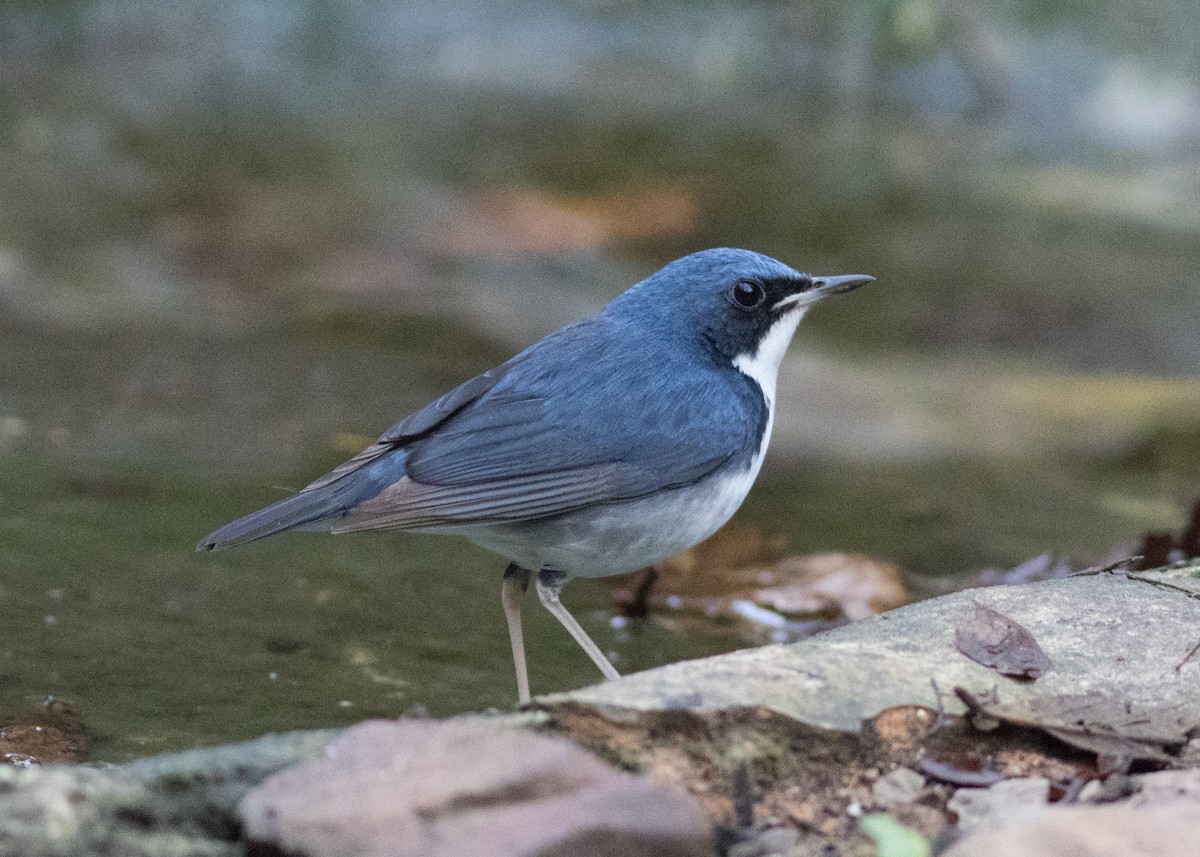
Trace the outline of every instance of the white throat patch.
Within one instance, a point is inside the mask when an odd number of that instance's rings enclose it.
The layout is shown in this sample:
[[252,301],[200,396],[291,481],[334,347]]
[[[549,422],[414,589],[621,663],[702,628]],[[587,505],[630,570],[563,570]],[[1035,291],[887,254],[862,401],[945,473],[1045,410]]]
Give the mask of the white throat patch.
[[799,307],[778,319],[760,341],[755,353],[737,355],[732,364],[743,373],[757,382],[765,398],[768,410],[766,423],[760,445],[746,472],[741,475],[738,489],[743,498],[756,478],[768,448],[773,426],[778,370],[798,324],[806,310]]
[[799,322],[806,312],[805,308],[797,308],[778,319],[759,342],[757,350],[752,354],[742,354],[733,359],[733,365],[743,373],[756,381],[759,385],[767,401],[769,412],[769,421],[773,417],[778,371],[784,356]]

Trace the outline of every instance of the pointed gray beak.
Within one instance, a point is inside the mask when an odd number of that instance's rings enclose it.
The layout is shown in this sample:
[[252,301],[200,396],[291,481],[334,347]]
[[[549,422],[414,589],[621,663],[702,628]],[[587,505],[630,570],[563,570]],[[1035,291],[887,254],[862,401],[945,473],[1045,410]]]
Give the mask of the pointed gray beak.
[[812,277],[813,286],[809,291],[809,296],[819,292],[823,295],[834,294],[843,294],[875,280],[873,276],[859,274],[824,277]]
[[810,306],[831,295],[844,293],[874,281],[874,277],[868,275],[855,274],[849,275],[818,277],[809,277],[810,286],[803,291],[797,292],[784,298],[772,307],[773,312],[779,313]]

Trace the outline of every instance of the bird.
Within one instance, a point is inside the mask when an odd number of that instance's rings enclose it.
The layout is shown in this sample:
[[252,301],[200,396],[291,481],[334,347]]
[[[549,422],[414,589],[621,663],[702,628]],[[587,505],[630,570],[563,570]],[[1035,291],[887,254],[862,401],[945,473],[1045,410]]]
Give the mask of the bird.
[[778,369],[800,320],[816,302],[874,281],[869,275],[811,276],[757,251],[716,247],[679,258],[612,299],[598,314],[549,334],[502,364],[466,381],[391,427],[367,448],[290,496],[218,528],[200,541],[197,551],[223,549],[287,531],[352,532],[385,528],[462,537],[508,561],[500,586],[521,705],[531,702],[520,613],[531,577],[541,604],[559,621],[609,681],[620,675],[563,604],[559,594],[570,579],[606,577],[648,567],[711,536],[738,510],[760,471],[774,423]]

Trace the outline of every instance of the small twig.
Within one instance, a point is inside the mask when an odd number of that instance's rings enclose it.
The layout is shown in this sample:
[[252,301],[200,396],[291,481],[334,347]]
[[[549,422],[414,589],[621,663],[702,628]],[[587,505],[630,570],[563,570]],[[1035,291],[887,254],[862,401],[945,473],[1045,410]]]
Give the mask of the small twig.
[[[975,729],[982,732],[992,731],[1001,724],[1001,720],[987,712],[985,707],[987,703],[977,695],[960,686],[955,686],[952,691],[955,695],[964,705],[967,709],[966,720]],[[995,688],[988,695],[994,703]]]
[[1179,674],[1183,666],[1185,666],[1200,649],[1200,642],[1197,642],[1195,646],[1193,646],[1184,658],[1175,666],[1174,671]]
[[1125,566],[1131,566],[1145,558],[1141,555],[1133,555],[1109,564],[1102,566],[1087,568],[1073,573],[1067,576],[1072,577],[1089,576],[1113,572]]
[[934,726],[934,731],[946,723],[946,719],[943,697],[935,678],[931,677],[930,682],[935,695],[937,707],[936,711],[937,717]]
[[1200,593],[1191,589],[1162,581],[1143,577],[1133,573],[1126,573],[1125,577],[1130,580],[1141,582],[1157,587],[1180,592],[1192,598],[1200,599]]
[[[1145,583],[1157,587],[1180,592],[1192,598],[1200,599],[1200,592],[1181,586],[1164,581],[1140,576],[1135,570],[1119,571],[1126,579]],[[1069,576],[1073,577],[1088,576],[1106,573],[1115,573],[1124,565],[1137,562],[1145,557],[1139,556],[1132,556],[1120,561],[1101,567],[1085,569]]]
[[983,714],[983,707],[981,702],[973,693],[962,687],[957,686],[952,689],[954,693],[964,705],[967,709],[967,714],[972,716],[978,714]]

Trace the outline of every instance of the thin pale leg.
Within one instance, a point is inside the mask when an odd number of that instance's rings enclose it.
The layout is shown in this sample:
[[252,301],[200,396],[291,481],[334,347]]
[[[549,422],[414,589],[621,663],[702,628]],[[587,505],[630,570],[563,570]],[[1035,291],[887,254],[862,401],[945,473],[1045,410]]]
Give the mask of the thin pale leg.
[[560,602],[560,593],[567,576],[559,571],[543,570],[539,573],[535,586],[541,603],[555,616],[593,661],[607,679],[612,680],[620,678],[619,673],[574,618]]
[[524,705],[530,703],[530,694],[521,618],[522,601],[527,588],[531,572],[515,564],[509,565],[504,574],[501,599],[507,622],[517,679],[519,704]]

